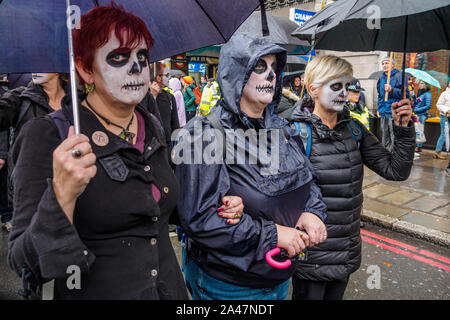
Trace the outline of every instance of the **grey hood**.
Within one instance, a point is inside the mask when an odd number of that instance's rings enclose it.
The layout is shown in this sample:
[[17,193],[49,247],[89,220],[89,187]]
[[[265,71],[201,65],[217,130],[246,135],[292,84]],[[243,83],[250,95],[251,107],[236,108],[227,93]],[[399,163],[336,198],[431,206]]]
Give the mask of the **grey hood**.
[[265,116],[266,128],[271,127],[269,120],[272,115],[277,114],[277,109],[282,93],[282,71],[286,63],[287,56],[286,50],[279,46],[270,42],[264,38],[258,38],[252,35],[244,33],[237,33],[221,49],[218,68],[218,82],[223,95],[223,104],[225,108],[234,114],[239,116],[241,120],[244,114],[240,109],[240,102],[243,90],[259,58],[265,55],[271,54],[275,54],[277,59],[276,82],[276,86],[273,101],[266,107]]

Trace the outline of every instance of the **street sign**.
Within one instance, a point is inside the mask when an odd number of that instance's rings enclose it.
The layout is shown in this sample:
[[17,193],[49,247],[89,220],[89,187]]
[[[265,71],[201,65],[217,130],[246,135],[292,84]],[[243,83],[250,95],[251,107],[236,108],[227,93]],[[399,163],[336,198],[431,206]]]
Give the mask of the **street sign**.
[[302,10],[295,8],[291,8],[290,11],[290,20],[294,21],[296,23],[300,26],[301,26],[309,19],[313,16],[314,16],[315,12],[308,11]]

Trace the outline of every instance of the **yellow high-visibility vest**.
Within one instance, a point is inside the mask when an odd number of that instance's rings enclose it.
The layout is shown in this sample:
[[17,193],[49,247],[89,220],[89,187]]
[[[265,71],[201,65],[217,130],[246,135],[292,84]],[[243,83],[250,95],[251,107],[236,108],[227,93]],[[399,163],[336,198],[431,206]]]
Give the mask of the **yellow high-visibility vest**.
[[173,96],[174,94],[174,93],[172,89],[166,86],[167,87],[162,88],[164,89],[161,89],[172,94]]
[[220,90],[217,81],[213,81],[210,85],[206,85],[203,90],[201,101],[198,108],[201,114],[205,116],[209,114],[211,110],[217,103],[220,99]]
[[367,129],[370,130],[370,121],[369,123],[370,114],[368,109],[367,106],[364,106],[364,111],[361,113],[359,113],[351,110],[353,109],[352,106],[353,102],[347,102],[346,105],[347,109],[348,109],[350,114],[352,118],[354,118],[358,120],[363,124],[364,124]]

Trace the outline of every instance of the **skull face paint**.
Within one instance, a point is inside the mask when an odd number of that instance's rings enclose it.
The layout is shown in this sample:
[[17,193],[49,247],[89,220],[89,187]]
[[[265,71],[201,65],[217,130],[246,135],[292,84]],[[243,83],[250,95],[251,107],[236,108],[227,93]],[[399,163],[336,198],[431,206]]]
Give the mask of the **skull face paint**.
[[350,84],[352,77],[349,75],[345,75],[341,77],[331,80],[323,85],[321,89],[319,96],[319,101],[322,106],[326,109],[336,111],[338,112],[343,110],[346,101],[349,93],[348,88]]
[[267,55],[261,57],[258,61],[245,86],[243,90],[242,96],[248,101],[255,103],[262,104],[266,105],[272,102],[275,90],[276,82],[276,55]]
[[139,44],[133,49],[124,47],[120,47],[120,42],[112,31],[109,41],[102,47],[98,49],[96,60],[102,82],[101,84],[96,83],[96,87],[102,85],[108,94],[120,101],[127,104],[137,104],[142,100],[147,92],[150,79],[148,60],[148,51],[145,41],[141,40]]
[[34,84],[38,85],[43,84],[47,82],[51,79],[54,74],[50,73],[32,73],[32,80]]

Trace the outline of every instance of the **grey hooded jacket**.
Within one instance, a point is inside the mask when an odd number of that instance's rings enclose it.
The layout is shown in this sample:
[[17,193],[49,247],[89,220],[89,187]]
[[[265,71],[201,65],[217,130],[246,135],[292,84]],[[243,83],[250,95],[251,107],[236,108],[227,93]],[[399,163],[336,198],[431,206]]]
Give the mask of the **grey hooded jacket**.
[[[293,228],[303,211],[312,212],[325,221],[326,215],[326,208],[321,198],[320,191],[313,181],[314,177],[312,167],[304,154],[303,147],[296,131],[289,127],[287,121],[278,117],[276,110],[280,99],[282,87],[282,71],[286,61],[285,50],[263,39],[241,34],[233,37],[221,50],[218,77],[218,81],[223,94],[220,102],[212,112],[219,120],[227,136],[227,155],[224,163],[221,152],[217,162],[208,164],[201,160],[195,164],[181,163],[177,160],[181,154],[191,156],[199,144],[205,150],[213,138],[201,133],[213,127],[207,117],[196,117],[188,123],[179,135],[179,141],[174,148],[172,156],[177,163],[176,174],[182,186],[178,206],[182,225],[189,239],[187,245],[188,257],[192,259],[208,274],[222,281],[245,287],[262,288],[270,288],[276,286],[289,279],[295,270],[296,260],[288,269],[274,269],[265,260],[265,253],[277,246],[278,237],[275,223]],[[259,58],[269,54],[275,54],[277,59],[276,86],[273,101],[266,107],[263,117],[259,119],[251,119],[239,108],[242,92]],[[259,159],[253,146],[240,140],[229,142],[228,137],[240,130],[247,133],[252,129],[256,130],[252,137],[261,138],[260,128],[267,130],[269,153],[277,159],[278,168],[264,173],[262,161],[252,165],[248,160],[244,163],[238,161],[234,148],[243,151],[248,158],[252,156]],[[221,198],[226,195],[235,195],[243,198],[245,214],[237,225],[228,225],[225,219],[218,216],[217,210],[222,204]],[[194,146],[189,154],[188,145]]]

